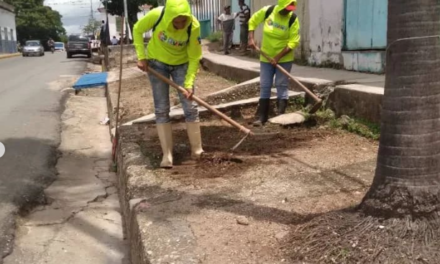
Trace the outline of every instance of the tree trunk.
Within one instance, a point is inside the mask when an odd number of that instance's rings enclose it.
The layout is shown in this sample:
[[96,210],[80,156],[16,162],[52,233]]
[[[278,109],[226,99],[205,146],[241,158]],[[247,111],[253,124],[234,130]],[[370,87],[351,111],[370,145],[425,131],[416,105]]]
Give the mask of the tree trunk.
[[[376,172],[372,186],[361,204],[361,209],[367,214],[385,217],[437,218],[440,207],[440,42],[439,37],[431,38],[426,37],[440,34],[440,4],[438,0],[389,0],[388,25],[388,53],[387,57],[385,93],[383,101],[381,135]],[[413,38],[413,39],[397,41],[403,38]]]

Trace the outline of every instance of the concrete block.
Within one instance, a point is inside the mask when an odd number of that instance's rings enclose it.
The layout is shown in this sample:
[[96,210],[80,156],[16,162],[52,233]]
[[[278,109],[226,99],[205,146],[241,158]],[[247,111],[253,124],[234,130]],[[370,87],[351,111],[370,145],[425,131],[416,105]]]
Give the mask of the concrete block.
[[302,113],[296,112],[294,113],[290,113],[281,115],[270,119],[269,122],[275,124],[286,126],[297,124],[300,124],[306,121],[305,117]]
[[361,118],[376,123],[380,123],[380,119],[382,104],[382,100],[384,93],[384,88],[353,84],[351,85],[345,85],[337,86],[329,98],[328,105],[332,110],[334,110],[337,116],[346,115]]
[[[247,99],[216,105],[212,107],[223,112],[230,110],[234,108],[253,106],[258,105],[259,97],[255,97],[253,98]],[[146,116],[124,124],[122,125],[128,125],[144,123],[155,123],[155,114],[151,114]],[[180,109],[175,109],[170,111],[170,117],[172,121],[176,121],[184,119],[184,114],[183,109],[179,108]],[[199,112],[202,117],[207,117],[213,114],[207,109],[203,107],[199,107]],[[290,90],[288,93],[289,98],[300,97],[304,97],[304,93],[295,92]],[[278,97],[274,96],[269,99],[274,101]]]
[[347,51],[342,53],[343,58],[344,68],[351,71],[367,72],[374,73],[383,73],[385,66],[385,51]]
[[201,62],[204,68],[206,68],[210,71],[224,78],[228,79],[233,80],[240,83],[256,78],[260,76],[259,67],[257,69],[253,69],[245,67],[240,67],[240,65],[221,64],[216,60],[210,58],[204,57]]

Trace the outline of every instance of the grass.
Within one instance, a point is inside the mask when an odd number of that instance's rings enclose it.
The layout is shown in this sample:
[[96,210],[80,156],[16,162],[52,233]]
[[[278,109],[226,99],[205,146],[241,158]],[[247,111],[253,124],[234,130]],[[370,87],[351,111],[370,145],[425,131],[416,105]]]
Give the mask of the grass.
[[356,119],[351,119],[351,120],[346,127],[344,127],[347,131],[358,134],[359,135],[368,138],[372,139],[377,140],[380,138],[380,126],[378,125],[365,120],[354,118]]
[[214,32],[210,34],[207,38],[210,42],[219,42],[221,40],[222,36],[222,32],[218,31],[216,32]]
[[343,116],[338,119],[333,111],[329,109],[319,111],[313,116],[318,123],[322,124],[326,124],[333,128],[346,130],[346,131],[360,135],[360,136],[375,140],[378,140],[380,137],[380,127],[379,125],[363,119],[359,118],[351,118],[347,116]]

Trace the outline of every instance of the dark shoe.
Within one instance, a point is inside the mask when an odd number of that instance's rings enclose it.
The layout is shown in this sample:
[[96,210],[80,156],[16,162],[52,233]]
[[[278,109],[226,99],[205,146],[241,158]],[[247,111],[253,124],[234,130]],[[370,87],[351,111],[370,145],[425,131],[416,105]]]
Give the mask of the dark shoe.
[[270,105],[270,99],[261,99],[259,100],[258,113],[259,119],[255,122],[252,124],[255,126],[264,126],[267,121],[268,121]]
[[278,115],[280,115],[285,114],[288,104],[288,100],[286,99],[278,99],[277,104],[278,111]]

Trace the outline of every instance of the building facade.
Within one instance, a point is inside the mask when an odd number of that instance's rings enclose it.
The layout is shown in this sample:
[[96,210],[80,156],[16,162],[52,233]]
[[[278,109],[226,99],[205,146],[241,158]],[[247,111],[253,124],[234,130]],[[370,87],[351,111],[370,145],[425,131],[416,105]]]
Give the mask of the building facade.
[[[297,14],[301,25],[301,45],[296,51],[296,57],[306,61],[311,65],[320,66],[339,67],[348,70],[376,73],[383,73],[385,66],[385,52],[387,45],[387,16],[388,0],[298,0]],[[253,0],[251,5],[252,13],[267,5],[276,4],[277,0]],[[256,38],[261,40],[261,29],[256,34]]]
[[17,53],[17,39],[16,26],[14,8],[10,5],[0,0],[0,53]]

